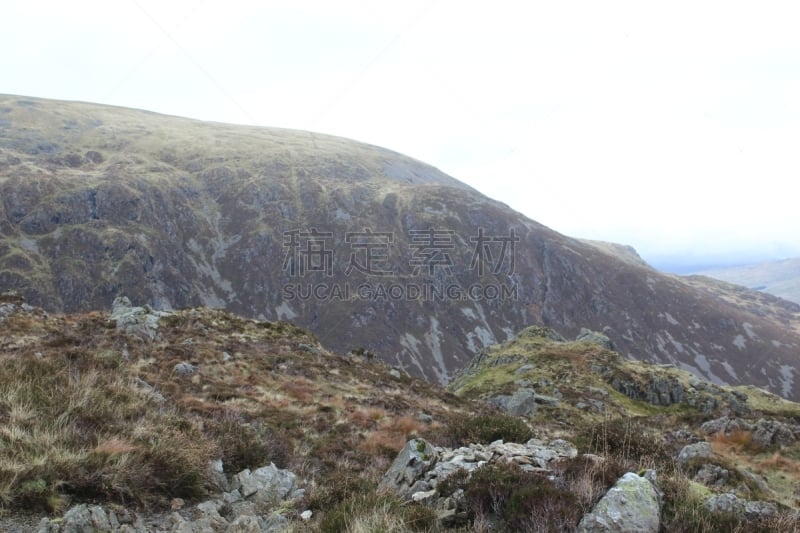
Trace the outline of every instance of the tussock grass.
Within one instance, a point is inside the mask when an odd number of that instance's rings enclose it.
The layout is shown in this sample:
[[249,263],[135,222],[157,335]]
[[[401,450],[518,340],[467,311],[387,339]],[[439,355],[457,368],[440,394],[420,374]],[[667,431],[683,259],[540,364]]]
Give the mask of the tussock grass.
[[[146,343],[116,331],[104,312],[62,317],[35,312],[17,312],[6,318],[0,334],[0,510],[27,509],[59,513],[69,505],[82,501],[117,502],[131,506],[164,508],[174,496],[195,502],[209,493],[208,459],[222,459],[227,474],[272,463],[295,472],[309,490],[303,508],[313,508],[319,522],[322,512],[372,491],[408,437],[434,435],[447,417],[472,405],[434,386],[412,379],[404,386],[395,382],[384,364],[327,353],[310,333],[289,324],[246,320],[222,311],[194,309],[174,313],[161,321],[158,339]],[[174,364],[190,361],[198,370],[188,377],[174,374]],[[434,423],[420,421],[417,416],[423,412],[433,415]],[[233,355],[224,362],[223,351]],[[365,514],[381,515],[375,508]]]
[[212,453],[213,443],[204,437],[199,426],[173,409],[165,407],[135,388],[128,375],[101,371],[67,357],[40,358],[29,357],[0,359],[0,416],[3,422],[0,431],[0,479],[6,480],[0,485],[0,500],[3,504],[57,510],[64,505],[63,495],[106,497],[119,500],[146,503],[159,496],[195,497],[203,491],[205,463]]

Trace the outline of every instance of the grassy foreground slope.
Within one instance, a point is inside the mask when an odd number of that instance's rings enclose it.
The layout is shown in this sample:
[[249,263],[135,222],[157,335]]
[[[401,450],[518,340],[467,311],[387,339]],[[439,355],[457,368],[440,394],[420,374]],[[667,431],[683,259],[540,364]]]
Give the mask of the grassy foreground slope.
[[[705,383],[675,368],[628,361],[595,343],[559,341],[548,328],[528,327],[513,340],[488,349],[470,364],[448,390],[399,373],[365,355],[329,353],[309,332],[287,323],[251,320],[208,308],[187,309],[161,317],[154,340],[120,330],[107,312],[60,316],[27,306],[13,295],[0,297],[0,509],[11,514],[24,510],[56,515],[77,502],[97,501],[156,512],[167,508],[176,496],[193,503],[209,495],[208,460],[222,458],[228,474],[273,462],[295,472],[308,490],[302,502],[285,512],[296,518],[303,509],[314,510],[314,520],[297,527],[322,531],[357,530],[353,523],[390,524],[398,531],[443,529],[430,510],[376,495],[376,485],[408,438],[419,435],[438,445],[455,446],[497,439],[565,438],[602,461],[581,457],[563,466],[564,487],[547,497],[568,498],[571,505],[552,508],[586,512],[622,472],[655,468],[663,494],[665,531],[772,530],[790,523],[800,479],[800,443],[759,443],[754,432],[706,435],[699,430],[702,423],[726,415],[743,420],[766,419],[789,426],[800,421],[800,406],[754,388],[724,388]],[[711,494],[726,491],[778,504],[783,511],[769,522],[753,522],[705,510],[701,502]],[[685,443],[708,439],[714,450],[713,464],[731,473],[725,484],[712,488],[694,480],[701,464],[677,467],[676,453]],[[539,407],[527,417],[515,417],[488,408],[493,398],[513,393],[520,388],[536,389]],[[517,474],[506,469],[466,484],[467,495],[502,494],[518,481]],[[491,524],[477,511],[461,531],[483,531]],[[528,495],[523,509],[539,510],[541,493]]]

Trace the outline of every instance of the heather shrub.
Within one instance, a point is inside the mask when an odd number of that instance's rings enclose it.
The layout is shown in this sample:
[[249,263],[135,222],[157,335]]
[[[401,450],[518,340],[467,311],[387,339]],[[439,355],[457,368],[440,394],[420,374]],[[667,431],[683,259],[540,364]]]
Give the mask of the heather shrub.
[[448,446],[454,447],[474,443],[488,443],[498,440],[509,442],[524,443],[533,437],[532,431],[523,419],[504,413],[495,412],[475,415],[459,415],[450,419],[443,430],[442,438]]

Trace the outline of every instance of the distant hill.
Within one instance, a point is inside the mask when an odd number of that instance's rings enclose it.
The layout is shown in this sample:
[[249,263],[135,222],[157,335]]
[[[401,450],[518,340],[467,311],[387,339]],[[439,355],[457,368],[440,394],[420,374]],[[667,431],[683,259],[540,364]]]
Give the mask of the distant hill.
[[744,286],[754,290],[763,291],[800,304],[800,258],[792,258],[778,261],[764,262],[756,264],[707,270],[696,273]]
[[[605,333],[625,357],[675,365],[717,383],[754,384],[795,399],[800,397],[794,378],[800,371],[800,306],[765,301],[761,293],[721,286],[710,289],[700,282],[661,273],[639,261],[629,248],[586,243],[558,233],[489,198],[428,164],[380,147],[309,132],[208,123],[124,108],[0,95],[0,289],[17,289],[29,303],[59,313],[107,309],[116,296],[126,295],[136,304],[171,310],[205,305],[261,320],[289,320],[312,331],[327,347],[340,352],[368,353],[433,382],[446,383],[464,364],[486,347],[509,340],[524,326],[542,323],[574,339],[583,327]],[[552,201],[536,195],[531,203]]]

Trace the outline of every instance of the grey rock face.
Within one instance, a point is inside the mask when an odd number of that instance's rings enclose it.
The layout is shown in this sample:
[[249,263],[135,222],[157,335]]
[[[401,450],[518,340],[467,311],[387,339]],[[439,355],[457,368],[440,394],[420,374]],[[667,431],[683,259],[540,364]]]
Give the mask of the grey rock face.
[[576,339],[576,341],[596,344],[606,349],[613,351],[615,348],[613,343],[609,338],[609,337],[601,333],[590,330],[582,327]]
[[409,440],[403,448],[379,484],[379,490],[391,490],[407,498],[411,497],[410,490],[419,479],[436,465],[439,455],[435,447],[423,438]]
[[237,489],[243,497],[259,502],[268,502],[273,503],[290,495],[295,487],[296,476],[291,471],[279,469],[273,463],[252,472],[247,469],[234,476],[232,486]]
[[475,444],[453,449],[438,447],[432,450],[438,458],[434,464],[419,457],[422,447],[418,442],[422,439],[414,439],[407,444],[381,482],[381,488],[395,491],[410,501],[422,502],[433,507],[444,526],[464,525],[468,516],[463,490],[459,489],[452,493],[439,493],[439,483],[458,471],[465,471],[469,476],[478,469],[487,465],[513,462],[525,471],[551,471],[555,462],[577,456],[577,449],[569,442],[558,439],[547,443],[533,438],[524,444],[506,443],[500,440],[487,444]]
[[112,305],[111,319],[116,321],[116,329],[144,340],[151,341],[156,338],[158,330],[158,320],[169,313],[154,311],[147,307],[136,307],[132,306],[131,302],[126,296],[120,296],[115,299]]
[[710,511],[715,512],[723,512],[736,514],[750,520],[766,518],[775,515],[778,511],[777,506],[773,503],[769,502],[744,500],[731,493],[727,493],[712,496],[704,502],[704,506]]
[[187,362],[181,362],[174,365],[173,370],[174,374],[181,376],[188,376],[193,374],[197,371],[197,367]]
[[645,478],[633,473],[627,473],[604,495],[591,512],[584,515],[578,527],[578,533],[595,533],[604,532],[627,533],[633,532],[642,533],[658,533],[660,526],[660,505],[658,495],[653,485]]
[[537,407],[536,402],[536,395],[534,390],[529,388],[521,388],[516,391],[508,400],[505,406],[506,411],[511,415],[520,416],[529,416],[535,413]]
[[731,480],[731,472],[717,465],[711,464],[703,464],[693,478],[695,482],[701,483],[709,487],[714,487],[719,488],[724,486]]
[[703,441],[684,446],[679,453],[678,458],[678,462],[681,467],[685,467],[690,461],[696,458],[710,458],[715,455],[708,442]]

